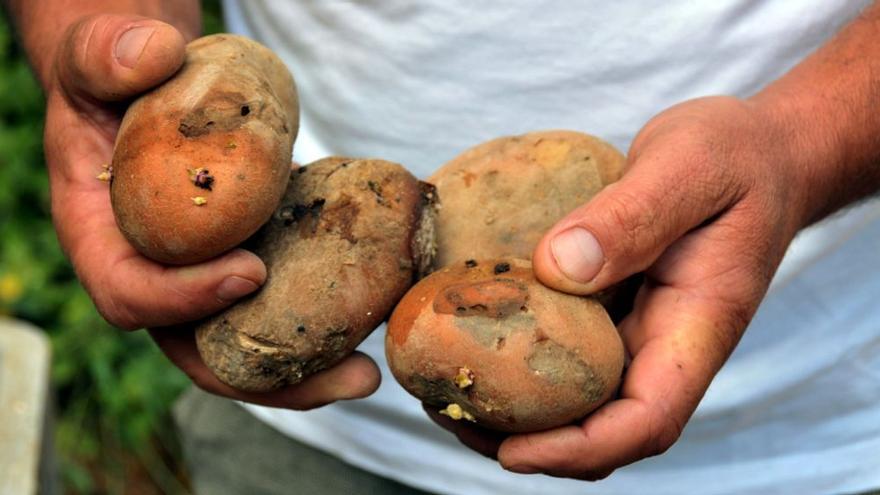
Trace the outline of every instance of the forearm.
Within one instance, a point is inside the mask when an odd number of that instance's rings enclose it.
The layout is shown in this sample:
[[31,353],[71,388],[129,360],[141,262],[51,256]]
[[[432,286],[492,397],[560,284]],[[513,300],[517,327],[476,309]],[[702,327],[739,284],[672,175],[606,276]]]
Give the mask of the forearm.
[[48,85],[54,58],[58,50],[59,42],[70,25],[85,16],[104,13],[128,14],[158,19],[177,27],[188,40],[198,36],[201,30],[200,2],[197,0],[4,0],[20,34],[21,39],[33,67],[44,88]]
[[804,190],[804,225],[814,222],[842,207],[880,190],[880,71],[880,2],[876,2],[825,45],[785,75],[751,99],[761,107],[785,130],[780,135],[790,147],[796,171],[796,181],[793,185]]

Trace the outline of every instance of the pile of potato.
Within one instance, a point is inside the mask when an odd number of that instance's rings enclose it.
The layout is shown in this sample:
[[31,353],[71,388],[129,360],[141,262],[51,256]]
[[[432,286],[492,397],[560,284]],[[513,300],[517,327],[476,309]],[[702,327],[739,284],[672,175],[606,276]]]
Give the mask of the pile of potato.
[[429,181],[436,186],[441,205],[436,224],[438,235],[437,271],[414,286],[398,304],[389,322],[385,349],[394,377],[412,394],[452,418],[468,420],[493,429],[518,432],[548,429],[581,418],[609,399],[618,387],[623,368],[624,354],[621,340],[605,308],[594,298],[568,295],[545,287],[535,279],[529,259],[542,235],[569,211],[586,202],[603,187],[620,177],[625,160],[613,147],[593,137],[570,131],[549,131],[496,139],[472,148],[442,167]]
[[291,171],[290,158],[298,127],[298,102],[293,78],[276,55],[255,42],[239,36],[217,35],[199,39],[188,45],[186,64],[172,79],[132,104],[122,123],[112,161],[111,198],[118,226],[142,254],[165,264],[189,264],[209,259],[241,245],[255,252],[267,264],[268,280],[263,289],[216,315],[193,324],[203,360],[223,382],[243,390],[266,391],[293,384],[342,360],[393,311],[386,340],[387,357],[395,377],[410,393],[449,416],[505,431],[535,431],[578,420],[609,399],[618,387],[623,367],[623,345],[607,312],[596,298],[567,295],[548,288],[535,279],[528,258],[543,233],[564,215],[620,176],[625,158],[602,140],[576,132],[550,131],[497,139],[477,146],[445,165],[426,184],[417,180],[400,165],[382,160],[330,157]]

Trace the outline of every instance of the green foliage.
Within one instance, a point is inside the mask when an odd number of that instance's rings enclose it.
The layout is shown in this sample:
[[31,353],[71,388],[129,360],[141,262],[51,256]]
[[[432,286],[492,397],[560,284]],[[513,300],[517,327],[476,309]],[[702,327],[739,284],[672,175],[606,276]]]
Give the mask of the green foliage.
[[203,33],[207,35],[225,31],[220,4],[220,0],[202,0],[203,18]]
[[[51,340],[53,352],[51,377],[55,404],[55,444],[65,493],[124,492],[126,478],[141,477],[148,486],[145,492],[186,493],[178,467],[182,465],[169,414],[170,405],[189,380],[166,360],[145,332],[126,333],[110,327],[97,313],[59,247],[50,218],[49,188],[42,147],[44,100],[5,18],[0,14],[0,186],[0,313],[27,320],[45,329]],[[222,30],[218,1],[205,2],[205,32]]]

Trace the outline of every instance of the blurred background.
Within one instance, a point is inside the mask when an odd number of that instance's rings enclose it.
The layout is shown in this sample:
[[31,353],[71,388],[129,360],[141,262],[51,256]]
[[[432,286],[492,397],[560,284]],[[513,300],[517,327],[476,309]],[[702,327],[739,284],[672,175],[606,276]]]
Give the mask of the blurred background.
[[[0,12],[0,205],[0,314],[30,322],[46,331],[52,347],[50,406],[53,411],[50,432],[60,493],[161,494],[190,493],[177,438],[170,415],[171,404],[189,382],[185,376],[171,365],[143,331],[126,333],[112,328],[99,316],[58,245],[50,219],[48,181],[42,152],[43,98],[6,17]],[[220,7],[216,0],[203,2],[205,33],[223,31]]]

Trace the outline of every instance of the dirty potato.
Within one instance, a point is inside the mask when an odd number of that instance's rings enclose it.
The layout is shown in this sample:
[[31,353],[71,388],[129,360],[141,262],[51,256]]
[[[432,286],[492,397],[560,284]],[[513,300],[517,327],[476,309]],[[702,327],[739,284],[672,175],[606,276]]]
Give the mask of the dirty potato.
[[[464,152],[440,168],[428,181],[435,185],[442,204],[437,220],[438,266],[445,266],[459,261],[506,256],[529,259],[544,233],[567,214],[587,202],[603,188],[621,177],[626,163],[625,157],[610,144],[596,137],[576,131],[550,130],[498,138],[478,145]],[[641,281],[641,276],[634,276],[594,295],[606,307],[615,323],[628,313]]]
[[624,350],[616,329],[601,305],[594,299],[568,295],[545,287],[535,279],[529,261],[506,258],[483,261],[462,261],[435,272],[415,285],[397,306],[389,321],[386,348],[389,365],[395,377],[408,392],[453,419],[471,421],[484,427],[511,432],[526,432],[546,429],[565,424],[583,417],[609,399],[618,387],[624,363]]
[[271,216],[283,194],[289,177],[292,147],[298,130],[298,101],[293,78],[280,59],[262,45],[241,36],[222,34],[197,39],[187,46],[185,63],[179,72],[159,87],[136,100],[126,112],[116,140],[112,162],[111,198],[117,224],[130,243],[144,255],[167,264],[191,264],[214,257],[234,247],[249,237]]
[[621,177],[625,162],[624,156],[609,144],[595,137],[578,132],[557,130],[532,132],[524,135],[498,138],[469,149],[439,169],[428,181],[436,186],[442,205],[438,218],[438,266],[445,266],[457,261],[507,256],[529,259],[541,236],[561,218],[590,199],[602,188]]
[[418,276],[430,266],[433,253],[433,188],[420,182],[399,165],[385,161],[327,158],[293,172],[285,197],[267,225],[246,244],[268,265],[268,282],[256,295],[197,325],[197,344],[203,359],[221,381],[242,390],[265,391],[296,383],[307,376],[331,366],[350,354],[365,337],[380,324]]

